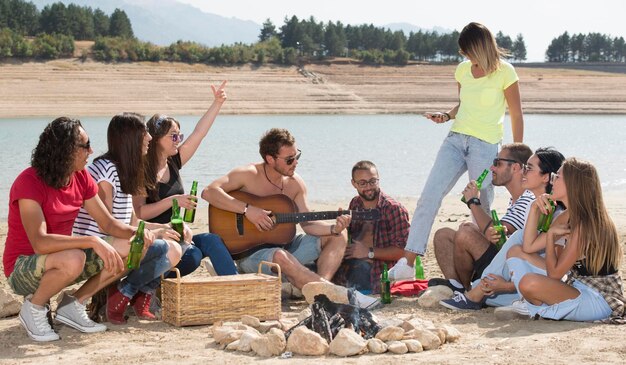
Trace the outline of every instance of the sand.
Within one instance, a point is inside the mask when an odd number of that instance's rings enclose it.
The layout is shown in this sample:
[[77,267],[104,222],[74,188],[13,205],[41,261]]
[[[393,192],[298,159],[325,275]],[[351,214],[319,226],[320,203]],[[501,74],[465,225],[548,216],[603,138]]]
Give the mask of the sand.
[[[222,110],[224,114],[323,113],[361,114],[374,113],[417,113],[449,107],[456,100],[456,87],[452,78],[454,66],[363,67],[351,64],[309,65],[303,71],[294,67],[248,66],[222,68],[200,65],[170,64],[127,64],[109,65],[73,60],[0,65],[0,118],[36,116],[109,116],[122,110],[130,110],[150,114],[155,110],[173,114],[201,114],[212,101],[208,84],[228,79],[229,100]],[[626,353],[623,344],[624,327],[618,326],[567,322],[514,320],[507,322],[496,321],[492,308],[470,313],[453,312],[443,308],[425,309],[419,307],[415,298],[395,298],[393,303],[375,312],[381,317],[412,315],[431,320],[438,324],[450,324],[461,330],[462,338],[458,343],[444,345],[441,349],[418,354],[396,355],[369,355],[348,359],[329,356],[322,359],[298,357],[291,360],[300,363],[324,363],[394,364],[399,362],[470,363],[625,363]],[[0,319],[0,364],[89,363],[126,364],[130,362],[147,363],[258,363],[259,359],[251,356],[218,350],[208,335],[208,326],[179,328],[160,322],[139,321],[132,316],[127,326],[110,326],[106,333],[87,335],[59,325],[62,341],[43,344],[30,341],[16,317]],[[626,113],[626,75],[586,71],[519,67],[525,113]],[[469,218],[467,208],[458,201],[458,195],[445,198],[433,229],[456,226]],[[605,198],[623,243],[626,235],[626,199],[618,192],[609,192]],[[433,255],[431,243],[424,261],[427,278],[441,276]],[[292,317],[305,307],[303,301],[283,301],[283,316]],[[194,226],[197,232],[206,231],[207,213],[201,211]],[[313,207],[317,210],[329,210],[349,202],[347,195],[343,201]],[[0,252],[3,251],[7,228],[6,222],[0,222]],[[494,207],[501,209],[506,205],[506,197],[498,196]],[[415,206],[415,199],[406,199],[402,201],[412,213]],[[286,360],[273,358],[260,361],[269,364],[281,364]],[[7,288],[6,278],[0,274],[0,286]],[[205,275],[201,267],[196,275]]]

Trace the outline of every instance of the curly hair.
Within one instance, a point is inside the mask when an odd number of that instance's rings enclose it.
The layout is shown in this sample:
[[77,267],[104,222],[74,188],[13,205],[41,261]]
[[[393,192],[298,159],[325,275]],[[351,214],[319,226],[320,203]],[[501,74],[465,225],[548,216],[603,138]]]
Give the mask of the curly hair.
[[132,195],[145,195],[144,175],[144,157],[142,153],[143,145],[143,139],[147,132],[144,116],[136,113],[124,112],[113,117],[109,124],[107,132],[108,151],[94,160],[107,159],[113,162],[116,166],[120,182],[122,192]]
[[56,189],[63,187],[67,182],[68,177],[71,176],[74,163],[74,156],[80,142],[80,128],[83,126],[79,120],[66,117],[59,117],[47,125],[39,137],[39,141],[32,153],[31,158],[31,165],[36,171],[38,176],[50,186]]
[[157,145],[161,138],[165,136],[174,123],[180,128],[180,123],[174,118],[160,114],[155,114],[148,120],[147,125],[148,131],[151,135],[153,137],[149,144],[148,152],[145,163],[144,176],[146,191],[148,197],[155,202],[159,200],[157,185],[157,168],[159,157]]
[[272,128],[263,135],[259,143],[259,152],[264,161],[266,162],[266,156],[269,155],[273,157],[277,156],[281,147],[285,146],[289,147],[295,145],[295,139],[287,129]]

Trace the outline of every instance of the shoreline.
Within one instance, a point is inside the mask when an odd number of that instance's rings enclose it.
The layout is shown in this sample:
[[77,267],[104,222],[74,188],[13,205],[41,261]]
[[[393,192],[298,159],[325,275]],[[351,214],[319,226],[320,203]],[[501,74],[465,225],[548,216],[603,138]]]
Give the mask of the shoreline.
[[[110,116],[129,109],[149,116],[156,111],[177,115],[202,115],[213,100],[209,85],[229,80],[227,87],[229,99],[222,109],[221,114],[228,115],[350,114],[354,115],[389,114],[420,114],[424,112],[449,108],[457,102],[457,86],[453,76],[456,65],[432,65],[414,64],[400,67],[384,66],[379,67],[348,64],[310,64],[303,67],[268,65],[261,66],[249,65],[221,67],[198,64],[170,63],[165,62],[153,63],[108,64],[71,59],[42,62],[0,63],[0,118],[41,117],[66,115],[75,116]],[[542,67],[518,65],[523,110],[528,114],[626,114],[626,74],[567,68]]]

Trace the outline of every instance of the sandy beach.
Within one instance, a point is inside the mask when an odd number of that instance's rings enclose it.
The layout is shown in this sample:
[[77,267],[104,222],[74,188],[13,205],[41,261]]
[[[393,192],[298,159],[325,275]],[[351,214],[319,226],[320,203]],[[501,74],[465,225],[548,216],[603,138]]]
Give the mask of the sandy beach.
[[[123,110],[130,110],[150,115],[155,109],[171,114],[201,114],[212,101],[209,84],[229,79],[228,91],[229,99],[222,110],[223,114],[328,114],[420,113],[449,107],[456,101],[456,86],[453,79],[454,66],[411,65],[404,67],[364,67],[352,64],[307,65],[304,70],[293,67],[263,66],[220,67],[179,64],[118,64],[110,65],[74,60],[0,64],[0,118],[36,116],[109,116]],[[472,363],[508,364],[525,363],[580,363],[613,364],[626,362],[622,326],[570,322],[515,320],[504,322],[496,320],[492,308],[470,313],[458,313],[442,308],[426,309],[419,306],[415,298],[394,298],[393,303],[375,312],[381,318],[415,316],[456,327],[462,334],[460,342],[445,345],[440,349],[416,354],[396,355],[367,355],[349,359],[330,356],[315,358],[296,357],[290,360],[298,363],[317,364],[321,361],[331,364],[390,364],[426,361],[447,364]],[[277,358],[262,359],[244,354],[220,351],[208,335],[208,326],[178,328],[162,322],[139,321],[133,316],[127,325],[109,327],[107,332],[91,335],[81,334],[65,326],[58,326],[63,340],[44,344],[32,342],[14,316],[0,320],[0,364],[89,363],[126,364],[130,362],[167,364],[226,363],[246,364],[251,363],[278,364],[286,362]],[[626,74],[576,70],[531,68],[518,67],[525,113],[576,113],[626,114]],[[458,201],[458,196],[449,196],[444,201],[432,231],[442,227],[456,228],[462,221],[470,219],[467,208]],[[609,192],[605,196],[609,211],[618,228],[621,243],[626,239],[626,200],[622,192]],[[426,277],[437,277],[441,275],[434,258],[431,242],[424,260]],[[283,301],[283,317],[294,318],[306,305],[302,300]],[[193,226],[196,232],[207,231],[207,214],[200,211]],[[331,210],[348,203],[350,195],[342,201],[314,205],[314,210]],[[3,251],[7,230],[6,220],[0,223],[0,255]],[[498,196],[494,205],[501,212],[506,205],[506,196]],[[411,214],[415,207],[415,199],[402,199]],[[8,289],[4,275],[0,275],[0,287]],[[196,275],[206,275],[201,267]],[[620,269],[626,269],[626,259]],[[310,188],[316,184],[308,181]]]

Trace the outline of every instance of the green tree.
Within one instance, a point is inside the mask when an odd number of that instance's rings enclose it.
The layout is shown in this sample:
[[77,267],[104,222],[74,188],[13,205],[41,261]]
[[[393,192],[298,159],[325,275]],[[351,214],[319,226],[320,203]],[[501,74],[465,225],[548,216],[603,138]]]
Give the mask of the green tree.
[[513,58],[514,59],[518,61],[522,61],[526,60],[527,56],[527,53],[525,43],[522,34],[518,34],[514,42],[511,50]]
[[62,3],[54,3],[43,8],[40,18],[40,29],[45,33],[49,34],[56,33],[68,35],[72,34],[71,31],[67,14],[67,7]]
[[102,10],[96,9],[93,13],[94,35],[95,37],[104,36],[109,36],[110,20],[109,16],[105,14]]
[[262,25],[261,33],[260,33],[259,37],[259,41],[262,42],[266,41],[273,37],[277,36],[276,28],[269,18],[267,18],[265,22]]
[[81,7],[74,4],[69,4],[66,9],[66,13],[69,23],[70,34],[76,39],[81,40],[93,40],[95,35],[93,13],[90,7]]
[[0,28],[8,28],[22,35],[35,35],[39,27],[39,13],[35,5],[32,3],[21,0],[0,0]]
[[131,23],[128,17],[124,11],[116,8],[111,15],[110,20],[109,30],[108,34],[113,37],[134,38],[134,34],[133,32]]

